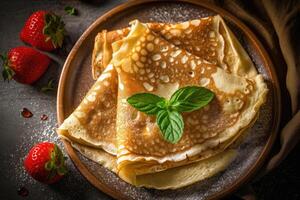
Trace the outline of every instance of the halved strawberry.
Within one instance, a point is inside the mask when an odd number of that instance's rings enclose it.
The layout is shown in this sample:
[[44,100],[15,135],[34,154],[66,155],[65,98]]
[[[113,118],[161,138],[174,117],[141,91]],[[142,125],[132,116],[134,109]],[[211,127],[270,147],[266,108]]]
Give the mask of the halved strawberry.
[[50,184],[54,183],[61,179],[67,172],[65,165],[65,159],[61,151],[56,144],[48,142],[44,142],[36,145],[30,150],[25,160],[24,161],[24,165],[27,172],[35,179],[43,183]]
[[46,51],[51,51],[57,48],[62,46],[65,34],[64,23],[61,19],[61,17],[54,14],[50,12],[41,10],[33,13],[28,19],[20,33],[20,39],[24,42],[29,44],[39,49]]

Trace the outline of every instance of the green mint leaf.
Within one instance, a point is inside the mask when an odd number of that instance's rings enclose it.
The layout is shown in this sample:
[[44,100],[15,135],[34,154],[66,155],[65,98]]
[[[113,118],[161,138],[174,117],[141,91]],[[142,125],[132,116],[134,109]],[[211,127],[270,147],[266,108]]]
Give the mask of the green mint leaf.
[[183,133],[184,125],[183,119],[180,113],[176,111],[164,110],[160,110],[157,115],[156,121],[159,128],[160,128],[163,138],[167,141],[174,144],[178,142],[181,138]]
[[66,6],[64,9],[67,14],[69,15],[73,15],[74,16],[78,14],[77,8],[76,10],[75,8],[70,6]]
[[167,100],[165,100],[165,99],[156,95],[148,93],[138,93],[128,98],[127,101],[129,104],[138,110],[145,113],[149,115],[153,115],[157,114],[161,109],[162,111],[162,103]]
[[208,89],[202,87],[194,86],[188,86],[177,90],[171,97],[169,101],[161,97],[148,93],[142,93],[136,94],[128,98],[127,101],[128,103],[138,110],[145,113],[149,115],[156,115],[156,122],[161,132],[164,139],[169,142],[174,144],[178,142],[181,138],[183,133],[184,128],[184,124],[181,112],[190,112],[199,109],[203,107],[213,100],[214,96],[214,93]]
[[204,88],[205,87],[192,86],[189,86],[181,88],[174,93],[171,97],[169,104],[170,109],[175,110],[179,112],[190,112],[201,108],[207,105],[214,97],[214,93],[208,89]]
[[168,101],[166,100],[162,101],[161,101],[156,104],[159,108],[164,109],[168,107]]

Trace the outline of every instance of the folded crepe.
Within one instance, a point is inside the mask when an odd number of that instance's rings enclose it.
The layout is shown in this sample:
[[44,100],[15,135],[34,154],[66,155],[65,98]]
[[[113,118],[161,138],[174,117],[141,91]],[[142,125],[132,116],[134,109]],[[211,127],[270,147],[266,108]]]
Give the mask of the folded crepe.
[[117,79],[117,74],[112,65],[109,65],[94,84],[78,107],[74,111],[62,124],[57,131],[60,136],[68,140],[96,148],[104,149],[107,152],[116,156],[117,151],[116,144],[116,120],[117,92],[118,88]]
[[[236,155],[236,150],[227,150],[214,156],[204,159],[200,162],[196,162],[189,165],[178,167],[172,168],[168,170],[158,172],[154,174],[145,174],[137,176],[136,183],[137,186],[144,186],[148,188],[163,189],[175,189],[184,187],[198,181],[203,180],[212,176],[216,174],[221,171],[225,170],[228,165],[232,162]],[[72,143],[72,146],[80,152],[85,156],[97,163],[118,174],[117,166],[116,157],[101,150],[89,147],[76,143]]]
[[[255,76],[257,73],[255,68],[251,60],[246,52],[220,16],[214,16],[198,19],[175,24],[157,23],[147,23],[149,29],[176,46],[204,59],[212,64],[216,64],[228,72],[231,73],[249,77]],[[109,63],[112,57],[113,47],[112,43],[114,43],[114,47],[117,48],[122,44],[122,39],[126,37],[130,31],[130,27],[125,28],[108,32],[105,30],[99,33],[98,34],[95,39],[92,61],[92,70],[94,79],[97,79],[101,73]]]
[[[106,73],[102,73],[112,59],[113,47],[116,52],[122,44],[123,40],[129,33],[130,27],[122,29],[108,32],[104,30],[96,36],[92,59],[93,76],[100,79],[96,81],[95,86],[100,87],[99,96],[103,93],[110,94],[109,99],[110,107],[101,106],[98,101],[103,100],[97,98],[92,102],[87,98],[93,89],[93,87],[73,114],[72,113],[58,130],[58,133],[68,139],[89,146],[104,150],[115,155],[117,150],[115,142],[116,135],[115,128],[117,97],[117,79],[115,70],[109,65],[109,70],[112,75],[108,78]],[[198,19],[176,24],[152,23],[147,24],[151,31],[156,33],[171,43],[214,64],[216,64],[229,73],[251,77],[257,75],[256,70],[248,55],[220,16],[215,16]],[[81,119],[78,119],[77,113],[84,113],[85,115],[81,115]],[[103,120],[107,120],[111,123],[103,123]],[[107,87],[103,84],[110,84],[110,87]],[[100,74],[105,78],[98,78]],[[166,51],[167,49],[162,48],[161,51]],[[84,102],[90,102],[85,106]],[[99,114],[102,116],[100,120]]]
[[[248,56],[237,42],[232,46],[231,52],[237,52],[233,63],[238,63],[238,69],[231,67],[218,67],[184,49],[179,48],[153,32],[146,25],[135,22],[129,32],[111,45],[109,64],[76,110],[69,116],[58,130],[58,134],[72,141],[73,146],[86,156],[115,172],[124,180],[137,186],[151,187],[161,189],[182,187],[211,176],[226,167],[236,154],[227,148],[255,121],[260,106],[264,102],[267,90],[261,75],[257,75],[256,71]],[[208,106],[201,110],[184,115],[185,125],[185,131],[182,139],[177,145],[169,144],[162,140],[154,119],[143,114],[126,104],[126,98],[134,93],[145,91],[167,97],[180,87],[186,85],[199,85],[209,88],[217,94],[217,98]],[[163,181],[167,177],[172,177],[170,181]],[[178,183],[185,177],[190,179]],[[245,77],[236,76],[241,72]],[[118,82],[116,69],[118,69],[119,80]],[[232,34],[227,37],[235,37]],[[238,41],[232,38],[231,41]]]
[[[122,45],[112,49],[118,49],[113,53],[111,64],[117,69],[119,78],[117,116],[117,161],[118,175],[124,180],[134,185],[151,187],[139,175],[153,173],[148,178],[155,182],[157,172],[166,171],[175,167],[187,165],[213,156],[225,150],[228,146],[234,142],[241,133],[251,125],[256,118],[259,109],[266,99],[267,88],[261,75],[257,75],[251,78],[247,78],[231,74],[211,63],[172,44],[150,30],[146,24],[135,21],[129,33],[122,41]],[[143,92],[152,93],[168,99],[177,89],[192,85],[206,87],[215,93],[216,99],[203,109],[183,114],[184,124],[184,132],[180,141],[176,144],[171,144],[164,140],[156,123],[155,117],[147,115],[138,111],[127,103],[126,99],[134,94]],[[167,187],[174,187],[179,183],[169,180]],[[199,180],[191,179],[189,184]],[[184,175],[192,173],[187,170]]]

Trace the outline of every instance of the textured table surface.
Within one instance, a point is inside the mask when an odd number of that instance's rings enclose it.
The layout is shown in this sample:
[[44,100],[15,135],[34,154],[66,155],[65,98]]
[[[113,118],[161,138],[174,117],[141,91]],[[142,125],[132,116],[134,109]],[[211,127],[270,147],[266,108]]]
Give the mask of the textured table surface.
[[[0,80],[0,164],[1,169],[0,190],[0,199],[24,199],[18,193],[19,187],[26,187],[29,193],[26,199],[112,199],[96,189],[79,173],[70,160],[66,161],[69,169],[69,174],[57,184],[50,186],[44,185],[35,181],[26,174],[23,167],[23,160],[32,145],[38,142],[45,141],[50,141],[55,142],[62,146],[56,135],[55,130],[57,126],[56,113],[56,92],[43,93],[39,90],[50,78],[54,78],[58,82],[60,72],[68,51],[84,31],[91,23],[105,12],[124,1],[110,0],[95,0],[89,3],[82,1],[53,1],[5,0],[0,2],[0,53],[4,52],[13,47],[23,45],[19,38],[18,34],[21,29],[26,18],[34,11],[41,9],[45,9],[53,11],[58,14],[64,15],[64,6],[69,5],[76,7],[79,11],[79,16],[64,16],[63,18],[66,24],[66,29],[69,36],[65,51],[58,52],[56,58],[52,63],[45,75],[34,86],[28,86],[17,83],[13,81],[9,83]],[[300,175],[299,171],[300,167],[299,160],[300,147],[298,146],[281,166],[273,172],[254,184],[254,188],[258,195],[259,199],[300,199]],[[34,117],[27,119],[21,117],[20,111],[25,107],[32,111]],[[44,121],[40,120],[40,116],[44,114],[48,115],[48,120]]]

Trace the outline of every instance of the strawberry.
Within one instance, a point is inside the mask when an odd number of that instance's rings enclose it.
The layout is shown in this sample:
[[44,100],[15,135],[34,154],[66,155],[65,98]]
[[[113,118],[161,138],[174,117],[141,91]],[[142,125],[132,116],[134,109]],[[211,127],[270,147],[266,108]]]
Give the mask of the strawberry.
[[46,51],[51,51],[57,48],[62,46],[64,37],[65,35],[65,31],[64,27],[65,25],[60,16],[58,16],[53,13],[46,11],[37,11],[32,14],[27,20],[23,28],[20,33],[20,39],[24,42],[29,44],[39,49]]
[[11,80],[12,78],[21,83],[27,84],[31,84],[37,80],[41,77],[48,67],[50,62],[50,58],[34,49],[29,47],[20,46],[10,50],[7,55],[1,55],[3,63],[3,68],[4,68],[2,73],[4,80]]
[[56,144],[48,142],[44,142],[36,145],[30,150],[25,160],[24,161],[24,165],[27,172],[35,179],[43,183],[50,184],[54,183],[61,179],[65,175],[67,171],[65,167],[65,162],[64,164],[65,159],[61,151]]

